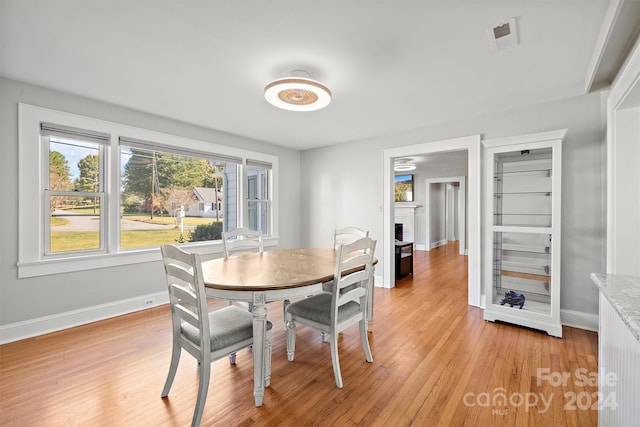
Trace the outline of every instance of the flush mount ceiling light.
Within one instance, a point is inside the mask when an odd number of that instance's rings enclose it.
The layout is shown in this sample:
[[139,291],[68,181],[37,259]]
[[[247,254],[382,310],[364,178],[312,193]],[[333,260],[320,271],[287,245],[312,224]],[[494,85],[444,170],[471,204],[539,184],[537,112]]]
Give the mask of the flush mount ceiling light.
[[402,172],[411,171],[416,169],[416,167],[415,163],[411,163],[409,159],[396,159],[394,163],[394,171],[398,172]]
[[264,92],[265,97],[267,101],[276,107],[292,111],[311,111],[318,110],[327,106],[331,100],[331,91],[321,83],[310,78],[307,72],[301,70],[297,70],[290,73],[290,76],[275,80],[266,85]]

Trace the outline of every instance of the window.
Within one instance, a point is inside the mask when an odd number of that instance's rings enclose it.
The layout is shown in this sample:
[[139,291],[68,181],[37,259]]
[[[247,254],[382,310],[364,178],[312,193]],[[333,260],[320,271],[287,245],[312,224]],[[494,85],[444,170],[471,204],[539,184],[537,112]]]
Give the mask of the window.
[[[137,141],[120,137],[120,150],[121,179],[120,186],[121,211],[120,228],[120,247],[124,249],[157,246],[167,243],[218,240],[222,232],[236,227],[238,210],[233,206],[224,203],[226,194],[233,194],[233,199],[237,200],[236,180],[227,178],[238,173],[238,163],[243,159],[222,158],[206,153],[198,153],[157,146],[152,143]],[[147,227],[141,227],[139,223],[147,223]],[[222,209],[223,205],[228,207],[225,213]],[[218,205],[217,200],[223,201]]]
[[219,245],[220,232],[242,226],[260,230],[267,236],[275,236],[274,188],[277,178],[277,157],[204,141],[199,141],[27,105],[19,104],[19,208],[20,214],[18,275],[25,277],[158,260],[158,246],[167,243],[186,243],[194,245]]
[[44,181],[45,211],[48,211],[48,221],[45,221],[45,234],[44,255],[49,255],[80,251],[104,251],[103,218],[101,206],[104,206],[104,185],[103,146],[109,140],[106,134],[54,125],[49,123],[41,123],[42,157],[48,159],[48,173],[42,173]]
[[247,210],[248,228],[255,230],[260,231],[265,235],[269,235],[269,214],[270,206],[269,187],[271,168],[271,164],[251,160],[247,160]]

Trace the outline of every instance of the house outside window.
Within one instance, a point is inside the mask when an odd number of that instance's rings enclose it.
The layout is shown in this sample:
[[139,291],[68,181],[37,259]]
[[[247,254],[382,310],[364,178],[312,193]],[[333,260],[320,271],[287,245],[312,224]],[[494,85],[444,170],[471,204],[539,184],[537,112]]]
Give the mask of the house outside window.
[[273,209],[274,164],[277,165],[277,157],[204,141],[199,141],[19,103],[19,207],[20,215],[18,276],[26,277],[159,260],[158,246],[167,243],[220,246],[216,242],[221,232],[241,226],[259,229],[268,237],[276,230]]
[[247,211],[248,227],[254,230],[261,231],[264,235],[268,235],[270,231],[269,228],[270,220],[269,216],[270,206],[270,178],[272,167],[270,163],[261,162],[253,160],[247,160]]

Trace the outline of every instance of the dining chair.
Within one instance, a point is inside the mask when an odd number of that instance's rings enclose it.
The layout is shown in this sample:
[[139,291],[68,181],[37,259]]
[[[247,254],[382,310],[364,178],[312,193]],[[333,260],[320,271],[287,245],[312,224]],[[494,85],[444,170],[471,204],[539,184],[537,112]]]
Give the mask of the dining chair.
[[[263,234],[259,231],[253,230],[246,228],[241,227],[222,233],[222,238],[224,258],[230,258],[230,257],[248,253],[263,253],[264,249],[263,240]],[[243,306],[246,306],[251,311],[252,307],[252,303],[237,303]],[[229,305],[232,305],[232,301],[228,301]]]
[[[208,390],[212,362],[226,356],[230,356],[230,363],[235,364],[235,352],[253,345],[253,322],[251,313],[236,306],[227,306],[209,312],[205,291],[200,256],[196,254],[189,254],[174,245],[166,245],[161,247],[170,300],[173,334],[173,345],[169,372],[161,396],[167,397],[175,377],[181,354],[183,349],[197,360],[199,372],[199,383],[197,399],[191,426],[199,426],[202,417]],[[268,385],[270,380],[271,350],[270,331],[273,325],[267,321],[267,334],[264,346],[265,362],[263,384]]]
[[[371,274],[376,241],[364,236],[352,243],[339,246],[334,273],[334,285],[331,293],[323,292],[292,303],[286,308],[287,354],[289,362],[294,360],[296,333],[296,323],[300,323],[319,330],[328,335],[336,384],[339,389],[343,387],[338,354],[338,333],[355,324],[359,324],[360,335],[367,362],[373,362],[367,334],[367,297],[369,290],[368,282]],[[354,272],[353,268],[365,267]]]
[[222,237],[223,249],[225,258],[246,253],[261,253],[264,251],[263,238],[262,232],[242,227],[225,232],[222,233]]
[[[334,234],[334,248],[337,250],[340,245],[351,243],[361,238],[369,236],[369,230],[363,230],[357,227],[344,227],[346,228],[335,229]],[[368,310],[368,320],[371,320],[372,316],[371,316],[373,308],[372,300],[373,296],[373,281],[371,280],[369,284],[369,300],[367,304]],[[331,292],[333,288],[333,280],[331,280],[322,284],[323,291],[327,292]],[[328,338],[323,332],[322,337],[323,342],[327,342]]]
[[[263,253],[264,251],[263,234],[259,231],[253,230],[246,228],[241,227],[222,233],[222,237],[224,257],[227,258],[248,253]],[[283,300],[283,319],[286,312],[286,306],[291,302],[288,300]],[[252,311],[253,305],[250,301],[247,305],[249,311]],[[244,305],[246,303],[238,303]]]

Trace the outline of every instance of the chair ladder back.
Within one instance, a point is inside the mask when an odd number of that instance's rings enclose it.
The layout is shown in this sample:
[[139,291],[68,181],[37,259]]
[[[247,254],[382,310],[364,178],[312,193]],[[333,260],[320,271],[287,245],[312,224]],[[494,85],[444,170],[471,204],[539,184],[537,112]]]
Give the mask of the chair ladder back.
[[[161,248],[167,277],[171,306],[174,333],[187,351],[191,353],[196,352],[204,356],[210,350],[210,342],[208,309],[202,276],[201,263],[200,257],[196,254],[190,254],[185,252],[173,245],[163,245]],[[188,323],[197,329],[199,333],[199,345],[196,345],[182,334],[182,322]]]
[[[337,298],[336,307],[343,305],[350,301],[358,301],[360,304],[361,298],[366,297],[368,290],[368,282],[372,268],[372,264],[376,241],[366,237],[358,240],[350,244],[341,245],[338,250],[338,254],[334,276],[334,298]],[[346,288],[350,287],[355,284],[359,284],[355,288],[345,291]],[[353,271],[354,269],[359,268],[364,265],[364,269]]]
[[253,230],[241,227],[222,233],[223,250],[225,258],[244,253],[261,253],[264,251],[263,236],[260,231]]
[[336,248],[341,245],[348,244],[352,243],[357,240],[364,237],[368,237],[369,232],[356,227],[344,227],[346,228],[336,229],[334,233],[334,245]]

